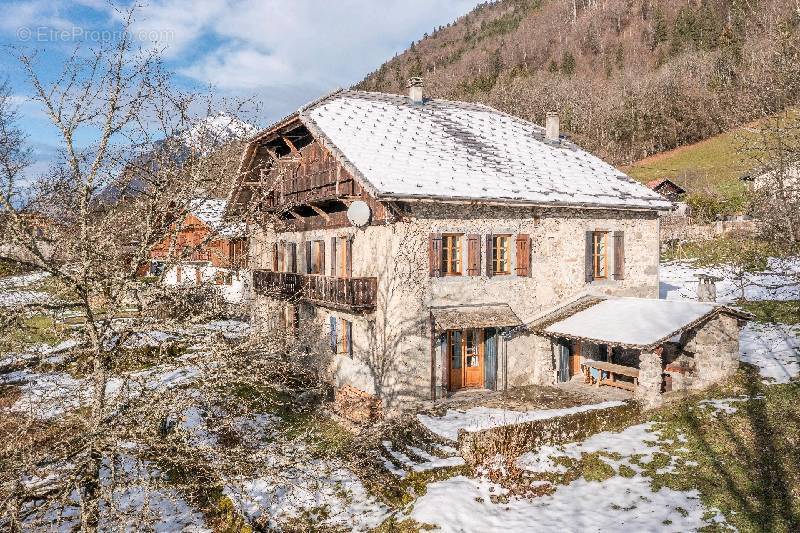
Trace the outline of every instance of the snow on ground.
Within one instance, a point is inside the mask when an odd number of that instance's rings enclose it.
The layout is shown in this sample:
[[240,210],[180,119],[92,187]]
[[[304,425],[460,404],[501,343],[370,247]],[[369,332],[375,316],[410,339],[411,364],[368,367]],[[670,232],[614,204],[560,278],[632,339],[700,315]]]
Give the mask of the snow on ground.
[[757,366],[761,375],[765,382],[786,383],[800,375],[800,327],[781,324],[765,324],[750,322],[740,332],[740,360]]
[[380,525],[388,516],[388,509],[368,493],[358,478],[349,470],[338,465],[336,461],[323,461],[315,460],[285,470],[278,475],[247,480],[231,481],[224,490],[225,494],[233,500],[242,513],[250,519],[256,519],[263,515],[270,516],[270,526],[275,526],[274,519],[281,520],[299,517],[303,513],[317,514],[321,525],[344,528],[353,531],[367,531]]
[[38,304],[46,304],[51,303],[55,300],[47,293],[39,291],[23,290],[11,290],[0,292],[0,307],[11,307]]
[[710,408],[714,410],[713,416],[715,416],[720,413],[733,414],[737,412],[738,408],[734,404],[736,403],[745,402],[751,399],[755,399],[757,400],[765,398],[759,395],[752,398],[746,396],[742,396],[734,398],[710,399],[700,401],[698,405]]
[[702,518],[706,510],[699,498],[698,491],[680,492],[665,488],[653,493],[647,479],[640,476],[629,478],[616,476],[601,482],[579,479],[566,486],[559,486],[554,494],[531,499],[511,496],[504,502],[493,503],[492,498],[506,493],[502,486],[483,480],[458,476],[444,481],[429,484],[425,495],[415,503],[411,517],[420,522],[439,526],[437,531],[459,533],[492,531],[549,533],[610,531],[675,532],[695,531],[709,523]]
[[31,273],[0,278],[0,290],[5,290],[11,288],[25,287],[43,280],[50,276],[50,274],[45,272],[36,272]]
[[[622,464],[626,464],[639,473],[642,470],[637,465],[626,460],[624,456],[642,455],[641,462],[646,463],[652,459],[652,455],[661,449],[657,444],[658,436],[653,433],[653,427],[651,422],[629,427],[619,433],[609,432],[598,433],[581,442],[567,444],[563,446],[542,446],[537,451],[525,453],[517,459],[516,463],[521,469],[537,472],[565,472],[565,466],[556,464],[552,459],[559,457],[566,457],[577,460],[585,453],[601,452],[611,454],[620,454],[624,458],[616,460],[610,457],[603,456],[603,460],[617,469]],[[548,464],[556,465],[554,469],[547,468]]]
[[0,307],[10,307],[27,305],[52,303],[53,299],[48,293],[40,291],[22,289],[49,277],[49,274],[44,272],[37,272],[20,275],[0,278]]
[[[74,377],[62,372],[39,373],[27,369],[0,376],[0,384],[20,384],[20,396],[11,408],[12,411],[30,413],[37,418],[50,419],[87,404],[91,400],[93,392],[88,380]],[[133,395],[141,393],[142,387],[152,390],[162,387],[171,388],[182,384],[196,377],[200,371],[195,367],[159,367],[128,374],[125,378],[113,377],[108,380],[107,393],[109,398],[113,398],[120,393],[124,384],[128,386],[127,394]]]
[[[602,432],[582,442],[557,447],[547,446],[518,458],[517,465],[524,469],[535,472],[564,472],[567,468],[552,461],[558,456],[579,459],[583,453],[601,452],[601,458],[617,471],[624,464],[635,471],[633,477],[614,476],[602,481],[590,481],[580,478],[567,485],[558,485],[552,494],[533,498],[508,495],[505,489],[485,479],[473,479],[461,476],[428,485],[426,494],[415,502],[411,517],[420,522],[435,524],[444,532],[506,531],[511,532],[535,531],[561,533],[565,531],[640,531],[679,532],[696,530],[710,523],[703,518],[709,510],[701,502],[697,491],[676,491],[665,487],[653,492],[648,477],[642,476],[642,469],[630,456],[637,455],[640,463],[648,463],[660,448],[657,443],[658,438],[651,423],[629,427],[620,433]],[[712,510],[714,522],[724,520],[716,510]],[[620,454],[617,459],[603,454]]]
[[[704,268],[695,267],[689,262],[671,262],[660,265],[660,298],[676,300],[681,299],[695,299],[698,281],[694,274],[704,273],[723,278],[723,280],[716,283],[717,291],[717,301],[721,303],[732,303],[742,296],[741,282],[736,280],[723,268],[710,267]],[[784,276],[780,276],[780,272],[800,273],[800,258],[781,259],[769,258],[767,271],[744,275],[744,295],[746,300],[787,300],[800,299],[800,285],[785,286],[789,280]]]
[[457,410],[448,410],[445,415],[441,417],[417,414],[418,420],[430,431],[440,436],[456,442],[458,438],[458,431],[462,429],[469,432],[473,432],[496,427],[563,416],[570,414],[598,409],[604,409],[624,405],[623,401],[607,401],[601,403],[558,409],[523,411],[515,411],[496,408],[479,407],[471,408],[465,411]]
[[230,339],[236,339],[247,335],[250,329],[250,324],[240,320],[231,319],[227,320],[221,320],[209,322],[200,326],[204,330],[216,332],[221,332],[224,337]]

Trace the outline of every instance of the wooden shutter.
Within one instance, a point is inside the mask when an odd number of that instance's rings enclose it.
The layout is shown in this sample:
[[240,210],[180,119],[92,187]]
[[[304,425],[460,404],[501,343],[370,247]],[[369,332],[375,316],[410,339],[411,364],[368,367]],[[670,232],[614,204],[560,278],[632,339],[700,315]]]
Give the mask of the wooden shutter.
[[493,266],[493,236],[489,233],[486,237],[486,273],[487,277],[492,277],[494,273]]
[[429,273],[430,277],[440,277],[442,273],[442,266],[441,262],[442,250],[442,237],[440,233],[431,233],[429,236]]
[[624,280],[624,275],[625,252],[624,250],[624,231],[615,231],[613,234],[614,258],[614,279],[619,280]]
[[352,239],[348,236],[345,240],[345,277],[350,278],[352,277]]
[[325,243],[323,239],[318,241],[318,259],[317,257],[318,264],[318,268],[317,272],[321,275],[325,275]]
[[290,268],[287,270],[294,273],[297,273],[297,243],[289,243],[289,256]]
[[354,356],[353,355],[352,329],[352,322],[348,321],[345,321],[346,328],[347,342],[347,352],[350,357]]
[[589,282],[593,281],[594,277],[593,258],[593,231],[586,231],[585,248],[585,281]]
[[276,242],[274,243],[273,244],[273,259],[272,263],[274,272],[277,272],[279,268],[278,263],[278,243]]
[[329,316],[329,345],[332,351],[332,352],[336,353],[337,349],[337,330],[336,326],[337,324],[337,319],[333,316]]
[[528,234],[518,234],[516,241],[516,272],[518,276],[523,276],[525,277],[530,276],[531,272],[530,265],[530,238]]
[[313,259],[312,255],[313,251],[312,252],[313,245],[312,241],[306,241],[304,246],[305,252],[305,273],[309,275],[312,271],[312,265]]
[[467,236],[468,251],[467,274],[469,276],[480,276],[480,264],[481,260],[480,253],[480,236],[476,234],[471,234]]
[[337,238],[332,236],[330,240],[331,256],[331,263],[330,274],[333,278],[337,276],[336,268],[337,270]]
[[493,390],[497,390],[497,342],[498,336],[497,331],[493,328],[486,328],[484,341],[485,345],[484,350],[485,354],[484,369],[484,387]]

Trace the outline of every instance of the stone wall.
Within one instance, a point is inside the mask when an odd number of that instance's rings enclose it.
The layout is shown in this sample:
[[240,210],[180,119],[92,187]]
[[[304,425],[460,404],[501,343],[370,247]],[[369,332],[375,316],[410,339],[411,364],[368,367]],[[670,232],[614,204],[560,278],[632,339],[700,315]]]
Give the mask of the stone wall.
[[626,427],[639,413],[639,408],[635,403],[629,402],[621,406],[580,412],[552,418],[492,428],[474,432],[460,431],[458,437],[458,446],[462,457],[471,465],[476,465],[499,454],[505,458],[511,460],[526,452],[543,445],[553,445],[582,440],[596,433]]
[[641,351],[639,358],[639,372],[638,385],[635,391],[635,398],[642,403],[645,408],[651,408],[658,407],[663,401],[662,394],[663,372],[661,348],[651,352]]
[[684,335],[682,342],[684,352],[693,356],[695,364],[695,371],[692,388],[703,388],[727,379],[735,374],[739,364],[739,318],[724,314],[718,314],[713,318]]
[[[432,374],[439,397],[443,392],[446,360],[437,345],[432,369],[429,312],[431,306],[508,303],[523,323],[585,291],[621,296],[658,297],[658,218],[655,213],[565,209],[551,210],[524,208],[430,204],[419,203],[406,210],[408,220],[385,225],[280,234],[280,239],[298,242],[347,235],[353,238],[352,276],[374,276],[378,278],[378,305],[373,313],[357,315],[317,307],[315,321],[324,329],[331,314],[353,322],[354,357],[335,357],[331,371],[334,386],[350,385],[382,398],[386,407],[407,406],[410,400],[430,400]],[[481,246],[481,275],[432,278],[428,275],[428,237],[431,232],[470,234],[528,233],[532,239],[531,276],[519,277],[514,274],[515,259],[512,248],[512,275],[489,277],[485,276],[486,252],[482,236]],[[506,375],[508,386],[553,383],[551,347],[549,341],[527,334],[515,334],[501,344],[499,361],[507,361],[507,368],[498,368],[499,387]],[[625,279],[585,283],[585,232],[597,230],[625,232]],[[261,265],[271,265],[270,235],[265,235],[255,252]],[[326,246],[326,265],[330,265],[330,247]]]

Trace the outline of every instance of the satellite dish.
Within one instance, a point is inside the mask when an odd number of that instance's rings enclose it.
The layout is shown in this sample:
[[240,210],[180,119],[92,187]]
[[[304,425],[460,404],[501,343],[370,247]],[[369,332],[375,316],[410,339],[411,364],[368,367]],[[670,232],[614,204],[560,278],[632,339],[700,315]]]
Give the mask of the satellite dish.
[[347,218],[352,225],[356,227],[363,227],[369,224],[371,216],[371,210],[366,202],[358,200],[353,202],[349,207],[347,211]]

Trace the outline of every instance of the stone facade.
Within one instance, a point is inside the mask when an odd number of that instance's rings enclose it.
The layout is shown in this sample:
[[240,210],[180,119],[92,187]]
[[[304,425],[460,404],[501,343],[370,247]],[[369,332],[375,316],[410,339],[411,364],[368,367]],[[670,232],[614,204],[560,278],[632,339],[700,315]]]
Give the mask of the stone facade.
[[683,352],[689,354],[693,357],[695,365],[694,378],[691,385],[695,389],[703,388],[731,377],[737,370],[739,363],[739,336],[740,326],[738,318],[725,314],[719,314],[701,326],[686,333],[681,343]]
[[642,403],[645,408],[651,408],[660,405],[662,401],[663,365],[661,348],[651,352],[642,352],[639,357],[639,371],[638,386],[635,392],[635,397]]
[[[271,266],[271,243],[278,239],[297,242],[343,236],[352,237],[352,277],[375,276],[378,280],[378,299],[376,309],[363,315],[330,310],[320,306],[309,306],[308,316],[323,332],[331,315],[352,322],[353,355],[334,356],[329,371],[335,387],[349,385],[381,398],[388,409],[413,401],[445,395],[445,366],[448,362],[436,344],[432,365],[430,307],[469,304],[508,304],[524,323],[580,294],[590,292],[618,296],[658,297],[659,224],[656,212],[597,210],[568,208],[550,209],[418,202],[402,206],[403,218],[398,221],[359,229],[351,227],[276,234],[256,233],[250,246],[253,268]],[[486,250],[482,243],[480,276],[429,277],[428,235],[434,233],[531,235],[531,276],[516,276],[513,250],[510,276],[485,276]],[[550,340],[528,333],[510,332],[499,340],[497,387],[554,383],[555,364]],[[587,283],[585,279],[585,232],[598,230],[625,232],[625,279],[611,279]],[[280,305],[259,305],[263,313],[280,313]],[[261,295],[259,302],[272,300]]]

